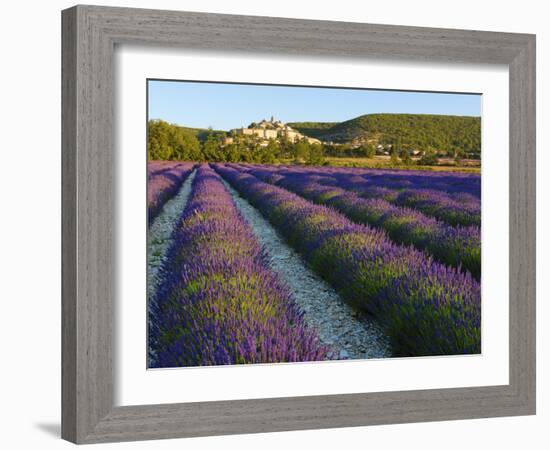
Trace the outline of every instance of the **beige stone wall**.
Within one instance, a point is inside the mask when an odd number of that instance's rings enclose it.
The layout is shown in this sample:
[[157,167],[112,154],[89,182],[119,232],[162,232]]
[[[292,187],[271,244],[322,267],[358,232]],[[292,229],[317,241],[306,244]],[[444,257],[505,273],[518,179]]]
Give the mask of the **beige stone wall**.
[[299,138],[298,133],[293,131],[287,131],[286,134],[287,138],[292,142],[294,142],[298,140]]

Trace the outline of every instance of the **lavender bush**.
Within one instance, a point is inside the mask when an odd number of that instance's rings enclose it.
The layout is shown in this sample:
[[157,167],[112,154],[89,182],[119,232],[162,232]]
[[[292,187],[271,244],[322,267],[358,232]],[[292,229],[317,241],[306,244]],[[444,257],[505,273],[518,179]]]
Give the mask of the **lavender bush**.
[[443,192],[430,189],[418,189],[416,190],[406,190],[400,193],[395,199],[395,203],[400,205],[412,207],[452,225],[475,225],[479,227],[481,224],[481,206],[480,201],[472,196],[467,197],[467,194],[452,196]]

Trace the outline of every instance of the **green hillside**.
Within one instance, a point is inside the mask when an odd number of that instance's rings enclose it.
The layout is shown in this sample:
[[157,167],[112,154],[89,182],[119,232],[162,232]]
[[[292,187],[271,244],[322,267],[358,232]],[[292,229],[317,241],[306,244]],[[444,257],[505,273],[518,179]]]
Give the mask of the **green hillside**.
[[182,126],[178,126],[183,130],[195,136],[198,140],[202,142],[206,140],[210,134],[219,137],[225,137],[227,134],[227,132],[220,130],[215,130],[207,128],[195,128]]
[[288,125],[295,129],[299,131],[303,134],[307,136],[319,139],[323,139],[324,137],[330,129],[340,124],[340,122],[295,122],[293,123],[288,123]]
[[471,155],[479,155],[481,146],[481,117],[413,114],[368,114],[346,121],[338,123],[316,122],[297,122],[288,124],[303,134],[326,141],[332,141],[337,143],[352,142],[364,144],[369,143],[376,145],[391,145],[400,142],[400,147],[409,148],[422,151],[435,151],[441,154],[450,154],[461,153]]

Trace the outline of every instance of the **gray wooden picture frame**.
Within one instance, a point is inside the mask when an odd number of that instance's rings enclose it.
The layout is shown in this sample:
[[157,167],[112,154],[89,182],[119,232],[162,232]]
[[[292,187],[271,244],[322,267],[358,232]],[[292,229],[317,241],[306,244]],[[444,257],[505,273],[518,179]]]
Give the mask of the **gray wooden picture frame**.
[[[77,443],[89,443],[340,427],[535,414],[535,35],[257,17],[89,6],[76,6],[62,12],[62,418],[62,438]],[[245,400],[114,407],[113,398],[113,375],[114,224],[113,63],[114,45],[130,43],[194,49],[319,56],[329,58],[386,58],[422,61],[503,64],[509,67],[510,109],[510,281],[509,384],[498,386]]]

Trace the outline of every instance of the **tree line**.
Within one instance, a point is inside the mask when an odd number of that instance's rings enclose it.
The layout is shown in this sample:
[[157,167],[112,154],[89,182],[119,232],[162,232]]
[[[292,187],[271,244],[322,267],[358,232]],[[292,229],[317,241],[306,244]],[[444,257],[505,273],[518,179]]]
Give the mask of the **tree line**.
[[[227,133],[213,130],[200,130],[177,126],[161,120],[152,120],[148,122],[147,139],[148,160],[174,160],[208,162],[237,162],[270,164],[289,161],[314,165],[326,164],[326,157],[373,158],[378,151],[372,143],[358,145],[344,144],[309,143],[306,138],[294,143],[284,138],[269,140],[266,145],[265,141],[253,135],[240,136],[232,135],[232,142],[226,142]],[[392,165],[437,165],[439,155],[432,149],[426,150],[418,161],[413,161],[405,140],[399,136],[392,139],[389,153]],[[461,157],[460,153],[455,156],[458,162]]]
[[278,140],[270,139],[266,145],[262,145],[262,141],[255,136],[233,136],[233,142],[225,144],[226,136],[214,131],[205,133],[200,141],[195,130],[171,124],[161,120],[152,120],[148,123],[147,136],[147,151],[149,160],[180,160],[210,162],[244,162],[269,164],[289,160],[308,164],[321,165],[324,161],[324,146],[320,144],[311,144],[304,139],[295,143],[284,139]]

